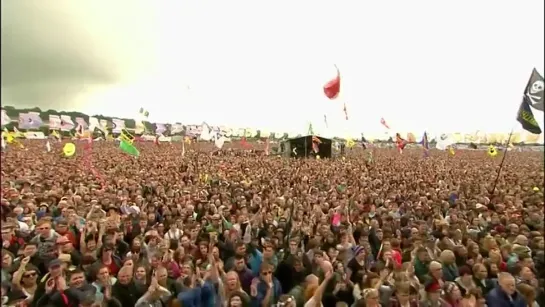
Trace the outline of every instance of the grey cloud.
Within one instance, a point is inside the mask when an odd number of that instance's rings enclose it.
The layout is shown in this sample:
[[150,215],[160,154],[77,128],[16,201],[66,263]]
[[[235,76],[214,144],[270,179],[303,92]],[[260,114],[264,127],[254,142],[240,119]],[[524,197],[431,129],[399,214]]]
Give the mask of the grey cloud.
[[[76,101],[82,90],[116,84],[123,78],[124,68],[136,61],[128,55],[116,52],[119,46],[127,43],[120,39],[120,35],[114,36],[107,34],[108,26],[99,23],[104,15],[99,14],[104,7],[84,5],[83,1],[47,1],[3,1],[1,13],[1,45],[2,103],[16,106],[37,106],[44,108],[77,109]],[[111,22],[116,18],[107,18]],[[109,32],[115,32],[115,28]]]

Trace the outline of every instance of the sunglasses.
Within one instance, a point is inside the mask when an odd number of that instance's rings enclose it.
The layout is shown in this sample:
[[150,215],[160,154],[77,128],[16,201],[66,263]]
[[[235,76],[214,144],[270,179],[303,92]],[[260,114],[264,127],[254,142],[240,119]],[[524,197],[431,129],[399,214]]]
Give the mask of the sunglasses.
[[36,272],[32,272],[30,273],[24,274],[23,277],[26,278],[34,277],[38,274]]

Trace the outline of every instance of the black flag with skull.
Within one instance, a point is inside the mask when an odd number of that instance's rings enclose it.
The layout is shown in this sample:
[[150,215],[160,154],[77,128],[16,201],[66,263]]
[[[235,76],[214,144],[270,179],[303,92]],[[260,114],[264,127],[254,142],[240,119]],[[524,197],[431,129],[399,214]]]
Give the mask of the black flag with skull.
[[533,108],[540,111],[544,111],[544,80],[542,76],[538,72],[535,68],[534,68],[525,90],[525,95],[527,98],[527,100]]

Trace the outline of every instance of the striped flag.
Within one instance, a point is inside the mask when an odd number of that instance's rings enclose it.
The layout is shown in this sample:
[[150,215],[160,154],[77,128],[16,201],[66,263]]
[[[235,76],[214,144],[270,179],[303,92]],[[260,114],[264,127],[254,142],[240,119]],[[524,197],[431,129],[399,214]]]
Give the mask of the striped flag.
[[424,134],[420,143],[423,146],[424,150],[424,156],[427,157],[429,156],[429,143],[428,139],[427,132],[424,132]]

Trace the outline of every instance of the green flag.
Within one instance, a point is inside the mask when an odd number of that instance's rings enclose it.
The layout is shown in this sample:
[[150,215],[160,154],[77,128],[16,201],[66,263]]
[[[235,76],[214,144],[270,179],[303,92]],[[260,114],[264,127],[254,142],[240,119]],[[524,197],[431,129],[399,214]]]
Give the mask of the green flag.
[[121,139],[119,148],[124,152],[130,155],[135,156],[139,156],[140,154],[140,153],[136,147],[130,143],[124,140],[122,140]]

